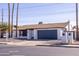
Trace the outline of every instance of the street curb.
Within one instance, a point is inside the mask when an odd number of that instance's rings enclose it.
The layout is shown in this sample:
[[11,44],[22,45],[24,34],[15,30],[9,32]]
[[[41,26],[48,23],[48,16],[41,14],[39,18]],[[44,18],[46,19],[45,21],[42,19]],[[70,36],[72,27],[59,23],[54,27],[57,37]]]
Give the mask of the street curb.
[[0,43],[0,46],[2,44],[7,45],[7,43]]
[[59,47],[63,47],[70,48],[79,48],[79,45],[59,45]]
[[17,45],[13,44],[8,44],[11,42],[0,42],[0,45],[4,45],[17,46],[39,46],[52,47],[59,47],[72,48],[79,48],[79,45],[77,44],[71,44],[65,43],[61,43],[49,44],[37,44],[31,45],[33,44],[27,45],[19,45],[15,44]]

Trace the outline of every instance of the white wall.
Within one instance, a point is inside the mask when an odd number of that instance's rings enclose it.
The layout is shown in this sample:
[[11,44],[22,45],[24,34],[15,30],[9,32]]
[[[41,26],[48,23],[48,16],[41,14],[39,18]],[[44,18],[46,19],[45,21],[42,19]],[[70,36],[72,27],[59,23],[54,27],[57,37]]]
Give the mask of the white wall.
[[[65,35],[62,36],[62,42],[65,43],[72,43],[73,41],[73,32],[69,31],[70,32],[63,32]],[[69,34],[70,34],[70,35],[69,36]]]
[[19,31],[17,31],[17,38],[19,38]]
[[[61,39],[62,37],[62,33],[64,30],[65,29],[57,28],[51,28],[47,29],[37,29],[31,30],[27,30],[27,36],[19,36],[19,30],[18,32],[18,36],[17,34],[18,38],[23,38],[32,39],[30,38],[34,37],[34,39],[38,39],[38,32],[36,31],[41,30],[57,30],[57,39]],[[14,30],[13,34],[13,38],[16,38],[16,32]]]
[[[73,32],[67,32],[67,39],[69,40],[73,40]],[[70,34],[70,35],[69,36],[69,34]]]
[[[13,36],[11,37],[16,38],[16,31],[13,31]],[[17,31],[17,38],[19,38],[19,31]]]
[[[67,43],[68,42],[67,37],[67,32],[63,32],[62,37],[61,39],[63,43]],[[64,35],[63,36],[63,34],[64,34]]]
[[34,39],[38,39],[37,29],[35,29],[34,32]]
[[16,38],[16,31],[13,31],[13,36],[11,37]]
[[34,30],[27,30],[27,39],[32,39],[33,36],[34,38]]
[[58,38],[59,40],[62,39],[62,34],[64,31],[64,29],[57,29]]
[[27,39],[31,39],[30,34],[30,30],[27,30]]

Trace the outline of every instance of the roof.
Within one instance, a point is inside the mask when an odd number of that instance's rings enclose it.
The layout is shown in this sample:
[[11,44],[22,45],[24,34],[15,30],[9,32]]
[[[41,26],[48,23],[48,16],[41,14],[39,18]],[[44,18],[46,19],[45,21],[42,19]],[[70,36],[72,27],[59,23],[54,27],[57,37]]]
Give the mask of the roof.
[[65,28],[68,24],[68,22],[65,22],[61,23],[53,23],[43,24],[39,24],[27,25],[20,26],[19,25],[18,30],[31,29],[38,29],[51,28]]

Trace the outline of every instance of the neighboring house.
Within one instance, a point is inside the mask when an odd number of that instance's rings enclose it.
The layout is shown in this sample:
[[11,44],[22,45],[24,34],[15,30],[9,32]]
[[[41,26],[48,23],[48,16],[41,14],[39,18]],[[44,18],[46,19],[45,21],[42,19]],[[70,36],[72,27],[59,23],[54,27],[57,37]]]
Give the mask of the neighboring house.
[[[40,23],[40,24],[26,25],[20,26],[18,27],[18,31],[17,38],[21,38],[32,39],[53,39],[51,40],[56,39],[61,39],[62,35],[62,34],[64,31],[68,31],[69,27],[69,25],[68,27],[69,22],[65,22],[61,23],[52,23],[44,24]],[[14,29],[13,35],[14,33],[13,37],[15,38],[16,31]]]

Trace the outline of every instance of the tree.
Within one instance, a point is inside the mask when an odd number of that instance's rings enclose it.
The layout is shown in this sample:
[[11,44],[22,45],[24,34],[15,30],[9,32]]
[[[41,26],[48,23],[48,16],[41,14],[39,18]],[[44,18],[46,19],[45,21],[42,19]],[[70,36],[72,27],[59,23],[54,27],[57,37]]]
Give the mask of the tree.
[[8,3],[8,34],[10,38],[10,3]]
[[[1,25],[2,23],[1,27],[2,28],[3,24],[3,7],[2,9],[2,21]],[[3,30],[1,29],[1,38],[3,38]]]
[[78,34],[79,36],[78,31],[78,3],[76,3],[76,40],[79,40]]
[[5,33],[8,28],[8,27],[7,23],[0,23],[0,28],[1,34],[1,38],[3,38],[4,33]]
[[16,36],[17,38],[17,33],[18,21],[18,15],[19,3],[17,3],[17,7],[16,16]]
[[13,20],[14,8],[14,4],[13,2],[12,9],[12,15],[11,19],[12,17],[11,22],[11,38],[13,35]]

